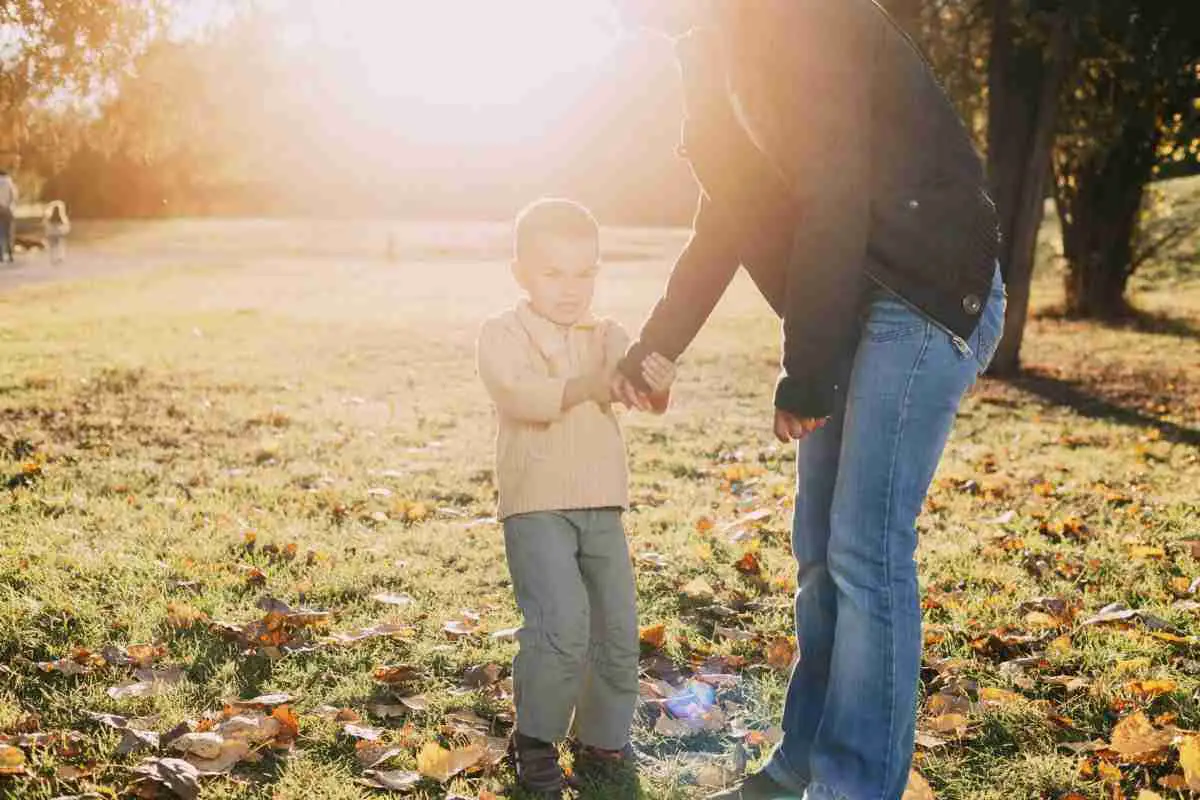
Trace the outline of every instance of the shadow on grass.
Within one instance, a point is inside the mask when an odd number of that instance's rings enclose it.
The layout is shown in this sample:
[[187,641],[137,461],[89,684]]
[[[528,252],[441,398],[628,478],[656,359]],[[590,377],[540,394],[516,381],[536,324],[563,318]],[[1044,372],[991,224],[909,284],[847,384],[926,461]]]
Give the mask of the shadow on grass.
[[[1130,306],[1120,318],[1108,321],[1088,320],[1095,324],[1113,330],[1196,340],[1200,340],[1200,323],[1189,317],[1176,316],[1165,312],[1149,311]],[[1077,318],[1068,315],[1062,307],[1054,307],[1040,310],[1035,316],[1040,320],[1063,321],[1082,321]]]
[[1168,421],[1104,397],[1097,393],[1087,382],[1058,376],[1034,369],[1030,369],[1015,377],[1003,379],[1009,385],[1051,404],[1070,408],[1084,417],[1110,421],[1124,426],[1158,431],[1164,440],[1194,447],[1200,447],[1200,429]]

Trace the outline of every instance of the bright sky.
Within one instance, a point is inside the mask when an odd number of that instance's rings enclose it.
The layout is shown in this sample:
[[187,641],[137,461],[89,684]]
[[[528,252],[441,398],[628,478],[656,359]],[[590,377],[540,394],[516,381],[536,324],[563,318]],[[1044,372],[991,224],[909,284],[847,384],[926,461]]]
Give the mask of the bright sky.
[[[331,110],[362,117],[364,125],[395,123],[402,108],[404,128],[418,138],[498,141],[518,137],[551,122],[555,113],[612,55],[622,35],[609,0],[266,0],[268,6],[283,11],[289,26],[280,37],[301,52],[326,86],[338,87]],[[197,29],[222,16],[231,0],[180,0],[181,30]],[[483,119],[490,130],[477,129]]]

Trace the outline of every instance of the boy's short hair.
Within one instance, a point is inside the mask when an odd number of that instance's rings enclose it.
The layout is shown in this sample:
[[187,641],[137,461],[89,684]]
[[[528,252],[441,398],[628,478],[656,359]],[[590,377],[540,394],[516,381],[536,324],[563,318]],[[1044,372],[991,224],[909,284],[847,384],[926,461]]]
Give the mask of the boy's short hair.
[[538,199],[526,206],[517,216],[514,231],[514,258],[517,263],[526,263],[535,258],[536,245],[539,237],[554,236],[566,238],[586,238],[599,239],[599,226],[591,212],[580,203],[568,199],[551,197]]

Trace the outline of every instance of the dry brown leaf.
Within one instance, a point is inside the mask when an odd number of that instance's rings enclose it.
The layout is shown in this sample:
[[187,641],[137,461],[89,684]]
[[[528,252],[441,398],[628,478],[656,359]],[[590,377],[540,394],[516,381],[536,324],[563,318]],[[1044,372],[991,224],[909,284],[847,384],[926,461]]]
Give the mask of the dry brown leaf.
[[186,629],[195,625],[208,624],[209,618],[207,614],[186,603],[180,602],[169,602],[167,606],[167,616],[166,621],[168,626],[175,629]]
[[715,598],[715,591],[706,579],[701,576],[697,576],[680,588],[680,593],[692,600],[699,601],[706,601]]
[[211,775],[227,773],[239,763],[250,758],[251,754],[251,745],[243,739],[226,739],[221,742],[216,754],[210,758],[206,758],[190,753],[185,759],[192,764],[201,775]]
[[419,671],[415,667],[400,664],[398,665],[387,665],[376,668],[373,673],[373,677],[377,682],[393,686],[409,683],[419,678]]
[[403,754],[402,748],[371,741],[357,741],[355,747],[355,758],[364,769],[372,769],[389,760]]
[[260,695],[246,700],[232,700],[226,701],[226,705],[236,708],[264,709],[286,704],[293,702],[295,698],[291,695],[287,693],[275,693],[271,694]]
[[357,725],[352,723],[345,723],[342,730],[345,735],[352,739],[370,742],[378,741],[383,735],[383,731],[379,729],[370,727]]
[[479,632],[478,626],[472,622],[461,620],[451,620],[444,623],[442,631],[451,639],[459,639],[471,636]]
[[1163,754],[1170,745],[1173,737],[1170,732],[1156,729],[1144,713],[1139,711],[1120,720],[1113,729],[1110,748],[1125,761],[1142,761],[1148,759],[1154,759]]
[[148,758],[132,770],[134,773],[149,781],[166,787],[183,800],[195,800],[200,793],[199,772],[193,765],[183,759],[171,758]]
[[488,687],[498,682],[501,676],[501,667],[493,662],[488,664],[471,666],[464,671],[463,683],[466,687],[479,689]]
[[767,664],[776,670],[785,671],[791,668],[796,652],[795,642],[789,637],[777,637],[767,646],[765,657]]

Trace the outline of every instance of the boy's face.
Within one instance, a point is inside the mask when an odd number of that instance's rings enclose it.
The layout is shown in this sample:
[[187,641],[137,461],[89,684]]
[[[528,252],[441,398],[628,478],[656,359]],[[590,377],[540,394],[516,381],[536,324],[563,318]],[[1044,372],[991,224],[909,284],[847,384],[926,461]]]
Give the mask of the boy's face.
[[568,237],[547,235],[539,238],[532,250],[533,255],[529,262],[522,262],[515,265],[517,280],[527,293],[533,310],[542,316],[560,325],[572,325],[584,318],[591,308],[598,268],[599,250],[598,243],[593,237]]

